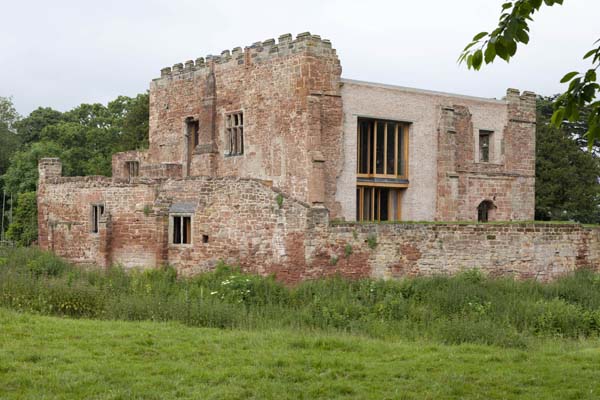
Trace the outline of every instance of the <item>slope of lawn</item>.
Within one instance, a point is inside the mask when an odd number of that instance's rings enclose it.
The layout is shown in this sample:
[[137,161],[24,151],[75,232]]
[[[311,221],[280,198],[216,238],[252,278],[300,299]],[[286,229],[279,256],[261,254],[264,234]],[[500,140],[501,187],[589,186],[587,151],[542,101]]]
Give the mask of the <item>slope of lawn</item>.
[[305,399],[324,398],[389,399],[592,399],[600,397],[600,343],[596,341],[541,341],[527,350],[468,344],[450,346],[424,342],[381,340],[341,334],[336,335],[287,330],[268,330],[250,331],[187,327],[177,323],[76,320],[19,313],[0,308],[0,399],[160,399],[183,398],[222,399]]
[[138,271],[83,269],[34,248],[0,249],[0,399],[158,399],[181,398],[218,399],[312,399],[317,398],[396,399],[600,399],[600,273],[585,269],[551,283],[487,277],[478,271],[467,271],[456,276],[417,277],[394,281],[367,279],[351,281],[336,277],[305,282],[289,288],[270,277],[253,276],[222,264],[215,271],[190,278],[178,278],[173,268]]

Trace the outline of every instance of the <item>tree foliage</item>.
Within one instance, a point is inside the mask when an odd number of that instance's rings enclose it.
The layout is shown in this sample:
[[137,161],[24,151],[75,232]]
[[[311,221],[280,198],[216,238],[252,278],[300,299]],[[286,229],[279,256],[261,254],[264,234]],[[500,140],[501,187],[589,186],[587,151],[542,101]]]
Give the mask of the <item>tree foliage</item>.
[[37,240],[38,229],[37,228],[37,205],[36,192],[31,192],[19,193],[17,200],[17,205],[14,212],[14,219],[9,227],[6,235],[8,239],[15,241],[18,245],[26,246]]
[[587,128],[584,120],[572,125],[566,124],[559,128],[554,127],[550,122],[553,111],[552,104],[555,98],[541,98],[537,100],[538,122],[536,133],[536,204],[535,215],[537,220],[570,220],[585,223],[600,223],[600,210],[597,205],[600,198],[600,186],[597,181],[600,174],[600,163],[593,153],[587,151],[580,141],[579,132]]
[[[519,43],[525,45],[529,42],[529,25],[533,20],[532,16],[544,6],[562,5],[563,0],[518,0],[504,3],[497,27],[490,32],[481,32],[473,37],[472,41],[465,47],[459,58],[459,62],[465,62],[470,69],[479,70],[483,64],[490,64],[498,57],[508,62],[516,54]],[[580,120],[580,113],[583,108],[587,108],[587,130],[584,135],[591,150],[595,141],[600,139],[600,100],[597,100],[600,94],[600,86],[597,81],[597,71],[600,66],[600,39],[594,45],[582,58],[591,62],[590,68],[584,72],[573,71],[568,73],[561,79],[561,83],[569,84],[565,92],[555,99],[551,120],[552,124],[557,127],[565,121],[574,122]]]
[[[28,193],[35,193],[38,177],[38,161],[44,157],[60,157],[63,164],[63,174],[67,176],[94,175],[111,175],[111,164],[112,154],[122,151],[147,148],[148,144],[148,93],[132,97],[120,96],[106,105],[98,104],[82,104],[66,112],[62,112],[49,108],[38,108],[22,119],[17,114],[10,99],[0,97],[0,180],[6,190],[19,198],[14,214],[15,218],[9,229],[11,238],[21,244],[29,244],[35,237],[34,233],[37,228],[37,217],[32,217],[29,212],[36,212],[31,195],[24,195]],[[20,194],[24,194],[22,201]]]

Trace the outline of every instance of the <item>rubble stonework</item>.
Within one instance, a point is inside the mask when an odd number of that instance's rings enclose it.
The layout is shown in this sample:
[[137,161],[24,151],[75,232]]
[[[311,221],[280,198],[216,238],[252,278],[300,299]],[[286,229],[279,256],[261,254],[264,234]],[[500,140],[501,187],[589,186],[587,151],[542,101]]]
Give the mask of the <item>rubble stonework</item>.
[[[296,36],[284,35],[248,46],[164,68],[150,86],[150,149],[114,154],[112,177],[62,177],[60,159],[41,159],[39,166],[38,211],[39,245],[77,263],[103,266],[150,267],[171,264],[184,276],[211,270],[220,260],[260,274],[272,274],[288,282],[339,273],[351,277],[392,277],[415,274],[452,273],[465,268],[480,268],[493,273],[548,279],[580,267],[598,265],[598,230],[577,225],[542,225],[529,223],[463,224],[352,223],[356,217],[357,118],[364,117],[404,122],[408,127],[408,179],[401,180],[401,215],[404,220],[476,221],[478,205],[484,200],[493,203],[493,220],[531,221],[534,207],[535,95],[510,89],[504,100],[484,99],[341,79],[341,64],[329,41],[307,33]],[[477,141],[480,129],[494,131],[489,162],[479,161]],[[243,145],[231,153],[227,117],[234,115],[243,131]],[[374,177],[372,185],[383,185]]]

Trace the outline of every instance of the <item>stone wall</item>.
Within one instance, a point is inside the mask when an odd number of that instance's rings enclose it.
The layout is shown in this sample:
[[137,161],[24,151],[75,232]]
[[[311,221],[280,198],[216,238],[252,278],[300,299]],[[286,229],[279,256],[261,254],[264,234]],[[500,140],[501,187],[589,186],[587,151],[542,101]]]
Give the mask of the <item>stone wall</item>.
[[[395,278],[406,276],[449,274],[476,268],[492,276],[510,276],[520,279],[531,278],[544,281],[551,280],[580,268],[600,269],[600,227],[592,228],[574,224],[510,223],[486,224],[357,224],[346,223],[332,225],[322,239],[323,254],[336,255],[341,262],[364,268],[370,276],[380,278]],[[346,258],[342,249],[347,245],[352,247],[352,254]]]
[[[341,69],[339,60],[329,41],[305,32],[293,39],[291,35],[282,35],[277,42],[273,39],[255,43],[249,47],[223,51],[220,56],[210,56],[163,69],[160,77],[152,82],[150,88],[150,146],[147,157],[154,163],[182,163],[182,176],[234,176],[272,181],[273,185],[299,200],[314,203],[325,203],[334,213],[337,208],[334,200],[336,171],[340,169],[340,148],[342,109],[339,88]],[[224,119],[229,112],[244,112],[244,154],[239,156],[226,156],[227,142]],[[199,144],[193,149],[189,148],[186,129],[186,119],[198,120],[199,124]]]
[[[527,223],[466,224],[457,223],[381,224],[330,223],[328,210],[322,206],[314,207],[294,199],[271,186],[270,182],[234,177],[191,177],[183,179],[158,179],[138,178],[134,183],[115,183],[104,177],[69,178],[60,176],[60,162],[56,159],[44,159],[40,164],[40,182],[38,194],[40,246],[77,263],[104,266],[119,264],[128,267],[157,267],[164,264],[172,264],[182,276],[212,270],[219,261],[239,266],[246,271],[262,274],[275,274],[278,279],[290,283],[322,276],[337,274],[353,278],[367,277],[394,278],[417,275],[450,274],[476,267],[490,274],[550,280],[579,268],[600,266],[600,229],[574,225]],[[171,244],[169,228],[170,213],[184,207],[192,217],[192,241],[188,245]],[[92,233],[90,207],[95,204],[104,204],[105,214],[101,219],[98,233]]]

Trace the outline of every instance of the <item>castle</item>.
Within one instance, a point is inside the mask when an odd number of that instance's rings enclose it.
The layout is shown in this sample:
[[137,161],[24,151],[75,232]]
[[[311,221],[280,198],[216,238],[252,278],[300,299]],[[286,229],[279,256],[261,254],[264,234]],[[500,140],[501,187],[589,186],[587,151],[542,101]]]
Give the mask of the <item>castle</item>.
[[[535,143],[535,94],[509,89],[502,100],[480,98],[343,79],[339,58],[328,40],[303,32],[294,39],[288,34],[262,42],[166,68],[150,84],[150,123],[149,150],[114,154],[112,162],[112,177],[62,177],[60,159],[41,159],[39,166],[38,210],[40,246],[81,264],[145,266],[173,265],[184,275],[211,269],[220,260],[260,273],[272,273],[290,281],[337,272],[352,276],[391,276],[473,266],[498,268],[497,260],[474,253],[467,242],[444,251],[425,244],[447,234],[460,241],[469,236],[464,226],[474,226],[475,240],[489,228],[484,225],[368,224],[385,221],[527,221],[534,217]],[[548,260],[528,263],[505,261],[519,266],[525,276]],[[446,257],[467,247],[468,258],[452,263]],[[445,254],[445,265],[439,264],[438,250]]]

